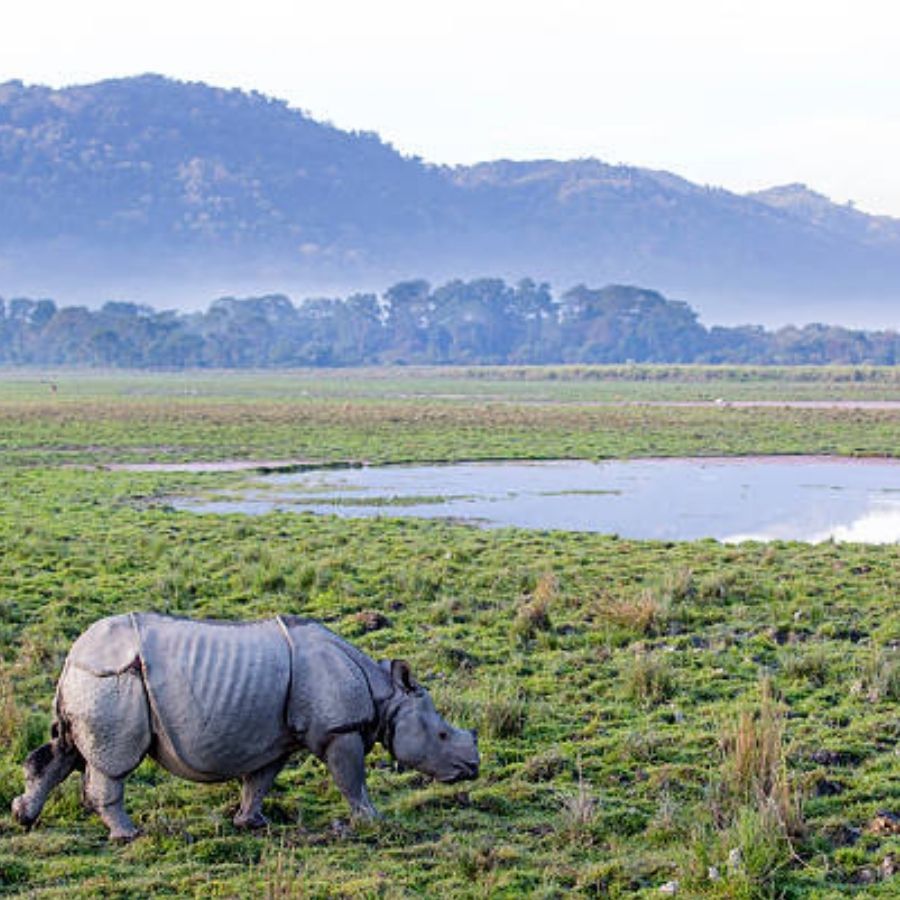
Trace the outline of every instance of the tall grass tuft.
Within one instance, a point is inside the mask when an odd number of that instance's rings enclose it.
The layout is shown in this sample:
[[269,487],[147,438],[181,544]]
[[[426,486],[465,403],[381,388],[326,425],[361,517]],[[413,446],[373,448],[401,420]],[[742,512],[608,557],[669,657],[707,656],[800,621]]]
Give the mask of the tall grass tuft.
[[769,825],[777,828],[788,837],[802,833],[803,825],[800,796],[793,787],[789,776],[783,737],[783,717],[773,696],[771,682],[766,678],[761,684],[760,704],[755,710],[745,709],[740,712],[736,722],[725,729],[720,744],[723,754],[721,788],[723,801],[732,811],[749,806]]
[[830,661],[826,650],[820,646],[815,646],[806,650],[799,651],[794,648],[783,649],[779,654],[779,660],[785,677],[792,680],[804,680],[815,686],[822,687],[828,682]]
[[599,800],[592,790],[590,784],[584,778],[580,759],[577,764],[577,782],[574,791],[560,793],[561,806],[560,811],[561,829],[564,834],[571,838],[583,838],[597,820],[600,810]]
[[[791,841],[804,833],[801,799],[789,775],[784,741],[783,716],[774,697],[770,680],[761,681],[759,702],[752,708],[745,708],[723,728],[720,739],[721,762],[718,777],[711,786],[710,800],[711,822],[698,821],[689,845],[689,854],[682,871],[684,887],[688,892],[697,888],[697,896],[736,897],[772,897],[785,896],[778,890],[784,872],[797,857]],[[712,882],[707,873],[716,869],[718,882]]]
[[606,596],[599,598],[594,605],[594,610],[598,618],[610,625],[630,631],[642,636],[648,636],[662,633],[666,629],[670,615],[670,605],[666,596],[651,588],[645,588],[637,596],[621,598]]
[[552,626],[550,611],[551,604],[558,598],[559,586],[556,576],[550,572],[545,572],[540,576],[528,601],[520,607],[515,619],[513,628],[515,633],[523,638],[533,638],[537,632],[550,630]]
[[528,704],[526,694],[517,686],[507,679],[498,679],[489,686],[482,702],[481,715],[481,727],[484,734],[491,738],[515,738],[523,735],[528,713]]
[[670,604],[682,603],[695,597],[697,590],[696,580],[692,568],[682,567],[666,573],[663,578],[661,589],[662,594]]
[[675,688],[673,668],[667,658],[658,653],[649,652],[640,647],[634,655],[633,659],[625,670],[625,690],[631,700],[648,706],[657,704],[671,697]]
[[548,571],[541,574],[537,581],[533,594],[533,599],[540,604],[547,607],[557,599],[559,595],[559,583],[558,579],[554,573]]
[[889,701],[900,702],[900,653],[896,650],[885,650],[879,647],[875,647],[870,657],[863,663],[861,673],[861,684],[867,698],[870,702]]

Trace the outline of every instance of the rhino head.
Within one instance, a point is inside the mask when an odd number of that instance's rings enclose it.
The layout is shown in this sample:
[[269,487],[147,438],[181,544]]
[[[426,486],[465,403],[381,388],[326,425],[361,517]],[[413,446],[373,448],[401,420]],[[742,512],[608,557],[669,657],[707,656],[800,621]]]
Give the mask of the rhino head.
[[479,770],[479,757],[476,730],[454,728],[438,713],[427,690],[416,682],[407,663],[401,660],[394,660],[389,665],[391,679],[394,691],[386,711],[385,745],[396,761],[406,768],[413,768],[443,783],[452,783],[476,778]]

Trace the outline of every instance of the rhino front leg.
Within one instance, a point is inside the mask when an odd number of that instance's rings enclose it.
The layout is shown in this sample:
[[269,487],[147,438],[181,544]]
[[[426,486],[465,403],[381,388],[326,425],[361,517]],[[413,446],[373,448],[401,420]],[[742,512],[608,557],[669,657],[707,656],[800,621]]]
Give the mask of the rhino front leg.
[[109,829],[109,837],[111,841],[129,842],[141,834],[126,812],[123,805],[124,791],[124,778],[114,778],[106,775],[94,766],[88,766],[84,776],[84,796],[88,804],[100,817]]
[[337,734],[331,741],[324,754],[326,764],[339,789],[349,804],[352,816],[369,820],[379,817],[378,813],[369,798],[366,787],[365,762],[365,749],[362,737],[356,733]]
[[276,777],[283,767],[287,759],[286,755],[265,767],[242,778],[241,805],[233,820],[234,825],[239,828],[261,828],[268,825],[268,821],[261,811],[262,801],[270,789]]

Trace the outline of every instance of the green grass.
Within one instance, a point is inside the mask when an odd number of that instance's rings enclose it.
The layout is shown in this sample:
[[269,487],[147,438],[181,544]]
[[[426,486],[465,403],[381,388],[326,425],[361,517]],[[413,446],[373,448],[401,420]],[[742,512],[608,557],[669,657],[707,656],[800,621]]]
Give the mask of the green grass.
[[[491,530],[404,519],[349,520],[298,513],[261,516],[191,516],[146,502],[169,492],[221,489],[237,476],[111,472],[60,465],[109,459],[267,457],[407,459],[651,452],[812,449],[894,453],[898,445],[898,414],[705,410],[615,411],[460,400],[420,403],[394,398],[273,400],[251,375],[227,397],[197,400],[117,394],[124,380],[98,381],[84,397],[54,406],[51,398],[15,397],[0,388],[0,548],[0,893],[37,897],[660,896],[658,886],[677,878],[681,897],[895,897],[899,882],[880,878],[885,859],[900,852],[900,837],[870,827],[879,809],[900,812],[900,613],[900,547],[637,542],[586,534]],[[282,774],[267,804],[270,833],[246,837],[231,827],[237,786],[190,785],[145,762],[129,781],[128,808],[147,836],[125,848],[108,845],[100,821],[80,810],[77,774],[56,793],[35,831],[22,833],[5,812],[20,787],[23,755],[45,740],[55,679],[70,641],[96,617],[132,608],[241,619],[288,611],[321,619],[377,658],[406,657],[453,722],[480,729],[483,767],[479,781],[447,788],[392,769],[382,750],[370,757],[370,788],[385,821],[348,830],[344,803],[319,762],[300,758]]]
[[[443,370],[423,376],[349,372],[265,374],[177,375],[52,376],[58,393],[50,393],[47,376],[16,373],[0,380],[0,451],[8,465],[98,464],[143,460],[166,461],[243,459],[358,460],[375,462],[509,458],[600,458],[616,456],[774,454],[801,453],[891,457],[900,452],[900,409],[822,409],[658,406],[593,402],[590,395],[570,395],[570,387],[612,387],[627,399],[661,399],[709,384],[688,368],[679,382],[677,366],[665,379],[652,379],[655,369],[635,367],[641,378],[602,381],[530,376],[516,381],[512,371],[491,381],[481,370],[467,378]],[[893,370],[823,370],[810,372],[820,380],[790,382],[799,386],[812,385],[830,399],[853,398],[859,384],[896,394]],[[705,370],[719,397],[722,382],[742,386],[747,398],[770,399],[784,387],[764,370]],[[852,381],[853,371],[871,374],[871,380]],[[435,393],[434,385],[451,386],[450,392]],[[487,398],[478,392],[487,383],[492,393]],[[539,395],[522,395],[522,388],[539,390]]]
[[316,398],[320,399],[409,398],[566,402],[606,402],[748,400],[900,400],[900,374],[896,367],[836,366],[569,365],[563,366],[397,367],[378,368],[273,370],[249,372],[235,370],[158,373],[120,371],[0,369],[0,393],[7,398],[40,399],[51,396],[60,401],[93,397],[115,397],[201,400],[224,399],[235,401]]

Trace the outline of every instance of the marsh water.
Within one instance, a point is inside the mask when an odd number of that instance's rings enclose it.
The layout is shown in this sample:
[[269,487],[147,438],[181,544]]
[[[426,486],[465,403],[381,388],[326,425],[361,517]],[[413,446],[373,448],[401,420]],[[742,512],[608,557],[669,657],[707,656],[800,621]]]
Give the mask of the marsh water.
[[180,498],[175,506],[198,512],[260,514],[279,509],[359,517],[383,515],[446,518],[495,527],[505,526],[610,533],[630,538],[676,540],[711,538],[729,542],[747,540],[854,541],[868,543],[900,542],[900,461],[794,457],[758,457],[739,459],[657,459],[605,461],[499,462],[324,469],[260,476],[241,488],[204,498]]

